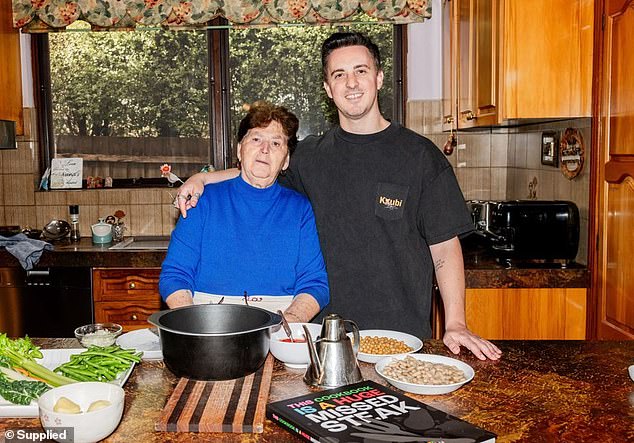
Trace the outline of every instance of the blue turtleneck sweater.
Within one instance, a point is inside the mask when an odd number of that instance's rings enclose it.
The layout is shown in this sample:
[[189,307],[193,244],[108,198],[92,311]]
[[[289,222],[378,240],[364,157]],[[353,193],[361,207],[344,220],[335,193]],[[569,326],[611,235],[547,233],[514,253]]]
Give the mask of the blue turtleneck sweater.
[[312,209],[307,198],[276,183],[265,189],[251,187],[241,177],[206,186],[195,210],[188,211],[187,218],[180,218],[172,235],[166,258],[163,262],[159,285],[159,290],[163,300],[178,289],[185,289],[220,295],[242,296],[245,292],[254,295],[296,295],[300,293],[310,293],[322,308],[329,303],[329,290],[324,262],[321,252]]

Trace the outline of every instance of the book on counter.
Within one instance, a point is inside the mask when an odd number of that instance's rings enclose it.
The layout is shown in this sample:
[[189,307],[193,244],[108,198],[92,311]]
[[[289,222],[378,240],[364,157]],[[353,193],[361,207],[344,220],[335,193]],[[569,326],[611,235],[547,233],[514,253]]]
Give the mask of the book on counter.
[[378,442],[405,442],[488,443],[495,442],[496,435],[460,419],[372,381],[361,382],[268,404],[266,410],[267,417],[286,430],[311,442],[320,443]]

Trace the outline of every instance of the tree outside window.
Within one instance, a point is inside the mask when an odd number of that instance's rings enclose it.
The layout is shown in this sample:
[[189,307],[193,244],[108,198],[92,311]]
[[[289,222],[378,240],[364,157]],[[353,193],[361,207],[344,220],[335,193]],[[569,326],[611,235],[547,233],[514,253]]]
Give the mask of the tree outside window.
[[[84,174],[119,179],[142,177],[151,178],[160,177],[160,164],[170,163],[175,175],[187,177],[212,161],[215,146],[210,146],[210,122],[223,115],[212,116],[209,87],[209,64],[218,57],[208,53],[209,31],[182,31],[149,30],[130,32],[63,32],[49,35],[53,146],[48,148],[52,157],[83,156]],[[310,134],[323,134],[336,120],[336,111],[323,91],[320,52],[321,42],[338,28],[289,26],[260,29],[230,29],[229,34],[229,109],[219,109],[229,120],[233,136],[247,105],[257,100],[266,100],[286,106],[300,118],[300,139]],[[393,110],[392,77],[393,25],[362,24],[355,26],[380,44],[386,77],[381,97],[381,109],[389,117]],[[81,21],[72,27],[82,27]]]

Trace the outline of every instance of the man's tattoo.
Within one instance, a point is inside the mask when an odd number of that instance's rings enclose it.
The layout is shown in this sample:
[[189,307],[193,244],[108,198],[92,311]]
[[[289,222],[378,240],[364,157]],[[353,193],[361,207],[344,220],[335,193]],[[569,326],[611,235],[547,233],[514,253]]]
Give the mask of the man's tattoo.
[[443,267],[445,263],[445,260],[443,259],[439,259],[434,263],[435,271],[437,271]]

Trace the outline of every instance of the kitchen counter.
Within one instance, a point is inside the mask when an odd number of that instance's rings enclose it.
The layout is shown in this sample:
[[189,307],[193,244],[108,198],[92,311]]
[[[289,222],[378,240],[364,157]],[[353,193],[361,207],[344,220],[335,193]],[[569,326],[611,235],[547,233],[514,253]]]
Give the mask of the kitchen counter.
[[[115,243],[105,244],[93,244],[91,237],[84,237],[78,242],[72,242],[68,239],[50,242],[54,247],[54,251],[44,251],[37,266],[42,267],[62,266],[67,267],[143,267],[148,268],[161,266],[166,254],[166,250],[112,250],[108,249]],[[0,266],[20,266],[18,260],[4,250],[0,250]]]
[[[475,242],[462,240],[465,269],[466,288],[585,288],[589,286],[589,273],[584,265],[572,264],[565,268],[552,264],[526,265],[510,268],[499,262],[487,249],[482,247]],[[160,267],[166,254],[166,250],[109,250],[110,245],[94,245],[90,238],[86,237],[76,244],[67,240],[52,243],[55,251],[44,251],[38,266],[42,267],[61,266],[78,267]],[[19,266],[19,262],[10,254],[0,248],[0,266]]]
[[485,288],[589,288],[589,273],[586,266],[576,263],[570,263],[564,267],[558,262],[553,263],[534,261],[529,261],[514,263],[512,267],[497,258],[490,249],[486,248],[477,235],[473,234],[461,240],[465,270],[465,281],[467,289]]
[[[474,367],[476,374],[474,380],[455,392],[438,396],[410,396],[498,434],[497,443],[521,441],[529,442],[634,441],[634,385],[627,373],[627,367],[634,362],[634,341],[614,342],[567,341],[495,341],[505,353],[500,361],[479,361],[464,351],[460,358]],[[177,380],[160,362],[141,362],[125,385],[126,401],[124,414],[120,427],[105,441],[112,442],[187,442],[191,441],[246,442],[288,442],[301,441],[267,419],[263,434],[207,434],[154,432],[154,425]],[[308,393],[311,389],[302,382],[303,371],[289,370],[276,361],[269,401],[275,401]],[[39,427],[39,419],[0,419],[0,430],[8,428]],[[73,339],[39,339],[38,343],[44,347],[75,347],[79,344]],[[423,352],[450,355],[440,341],[426,341]],[[384,383],[369,364],[360,363],[364,378]]]

